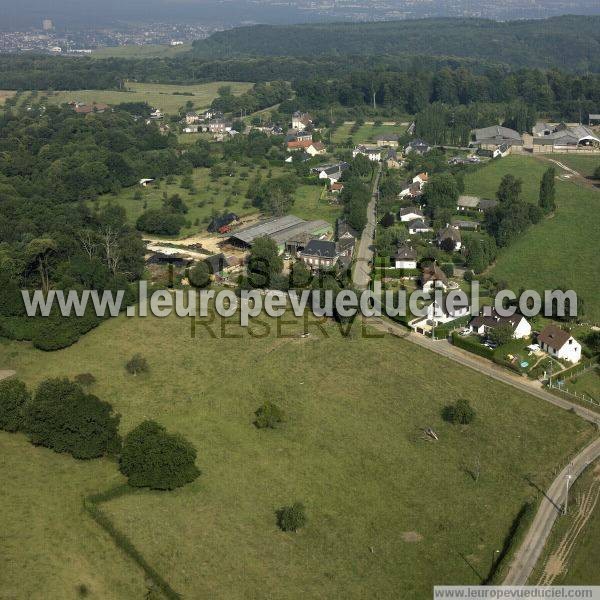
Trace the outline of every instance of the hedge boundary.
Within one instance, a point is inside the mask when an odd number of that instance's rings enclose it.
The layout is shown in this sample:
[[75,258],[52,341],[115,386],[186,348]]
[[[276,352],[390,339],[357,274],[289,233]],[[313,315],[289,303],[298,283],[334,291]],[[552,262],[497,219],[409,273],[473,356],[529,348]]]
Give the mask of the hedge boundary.
[[122,484],[103,492],[84,497],[83,502],[84,509],[87,513],[111,538],[117,547],[136,563],[150,580],[156,585],[168,600],[179,600],[183,597],[174,590],[168,583],[148,562],[143,555],[128,538],[121,532],[117,528],[110,519],[100,508],[100,504],[136,492],[128,484]]

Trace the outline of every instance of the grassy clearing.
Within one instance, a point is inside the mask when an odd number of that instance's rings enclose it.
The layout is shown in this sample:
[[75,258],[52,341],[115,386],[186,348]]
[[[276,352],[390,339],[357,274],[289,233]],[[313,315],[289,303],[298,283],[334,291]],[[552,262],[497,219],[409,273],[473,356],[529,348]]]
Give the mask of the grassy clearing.
[[366,124],[361,126],[356,133],[351,133],[352,125],[344,123],[335,131],[332,137],[332,141],[339,144],[345,142],[350,136],[355,144],[364,143],[375,143],[375,139],[378,135],[390,133],[402,134],[406,128],[398,125],[394,126],[390,125],[380,125],[376,126],[372,124]]
[[[532,227],[521,237],[501,253],[491,272],[497,279],[507,281],[516,291],[520,288],[539,290],[554,289],[563,285],[575,290],[582,297],[585,307],[585,317],[594,322],[600,322],[600,299],[597,293],[597,282],[600,275],[600,263],[597,259],[597,251],[600,241],[600,193],[568,181],[556,181],[558,212],[553,216]],[[540,178],[547,166],[533,158],[525,156],[511,156],[493,162],[466,177],[466,193],[493,198],[503,174],[511,173],[523,180],[523,196],[527,201],[537,202]]]
[[321,219],[335,225],[336,219],[341,215],[341,206],[329,204],[327,198],[323,193],[323,188],[319,186],[303,185],[296,190],[294,206],[292,212],[299,217],[308,220],[316,220]]
[[597,402],[600,402],[600,368],[594,368],[596,369],[591,369],[580,375],[575,376],[568,381],[566,385],[570,391],[576,391],[577,393],[584,394],[592,398]]
[[556,160],[569,167],[577,171],[585,177],[591,177],[595,170],[600,164],[600,155],[590,156],[583,156],[564,154],[554,154],[549,157]]
[[191,43],[186,43],[180,46],[160,45],[128,46],[106,47],[95,49],[92,54],[93,57],[102,59],[105,58],[156,58],[171,57],[189,51],[192,47]]
[[[562,563],[563,568],[552,581],[552,585],[600,585],[600,574],[597,567],[600,561],[600,547],[598,543],[600,536],[600,502],[598,502],[582,530],[575,539],[575,543],[572,551],[567,557],[567,561]],[[544,571],[549,557],[557,552],[561,543],[573,526],[578,515],[583,496],[591,492],[592,495],[597,492],[600,475],[600,462],[596,461],[590,465],[571,487],[570,494],[569,511],[568,515],[559,518],[556,522],[544,551],[529,581],[532,585],[537,583]],[[549,566],[551,571],[557,567],[561,563],[554,562]]]
[[76,588],[84,584],[90,591],[89,598],[100,600],[107,598],[142,598],[145,588],[143,576],[131,568],[131,564],[120,552],[115,550],[112,540],[99,529],[82,511],[82,500],[85,495],[101,490],[122,480],[114,465],[107,461],[77,461],[49,450],[31,446],[23,436],[0,432],[0,478],[3,482],[2,505],[0,520],[2,532],[2,568],[0,572],[0,598],[29,598],[33,600],[69,598],[77,598]]
[[[282,333],[294,337],[276,339],[273,321],[261,320],[274,329],[260,340],[230,322],[223,338],[215,321],[216,340],[200,325],[192,339],[188,319],[118,319],[105,323],[69,349],[45,355],[24,343],[0,342],[0,365],[14,369],[32,386],[45,377],[91,372],[98,378],[91,391],[113,404],[122,415],[123,433],[149,417],[187,436],[198,447],[201,477],[191,485],[171,493],[146,492],[108,502],[102,508],[176,590],[187,597],[236,598],[362,597],[395,598],[399,589],[407,600],[427,597],[433,583],[478,583],[489,571],[494,550],[500,546],[522,504],[537,494],[524,478],[528,476],[544,489],[553,477],[554,469],[591,438],[591,427],[570,414],[396,338],[342,340],[333,325],[327,326],[328,339],[314,333],[309,339],[299,339],[300,323],[282,325]],[[1,456],[11,456],[5,480],[14,481],[14,460],[23,471],[21,485],[6,486],[9,510],[0,512],[0,527],[12,533],[7,558],[11,564],[22,565],[23,554],[51,538],[55,555],[64,553],[62,536],[22,527],[21,512],[59,464],[71,463],[65,458],[45,452],[50,462],[37,472],[30,460],[22,460],[23,443],[7,447]],[[48,488],[58,512],[57,522],[86,544],[97,543],[81,519],[71,519],[67,499],[81,491],[71,469],[68,490]],[[277,531],[274,510],[297,499],[305,503],[310,522],[296,535]],[[266,398],[279,402],[289,419],[279,431],[258,431],[252,426],[253,412]],[[446,424],[439,415],[444,404],[466,397],[477,410],[477,421],[465,429]],[[100,463],[72,463],[92,480],[95,488],[107,488],[118,479],[113,466]],[[120,554],[107,552],[95,572],[94,590],[101,589],[120,573]],[[151,372],[138,378],[127,375],[123,364],[137,351],[149,360]],[[32,562],[30,570],[19,569],[19,578],[37,582],[46,578],[45,565]],[[441,438],[438,443],[423,441],[421,427],[433,426]],[[479,459],[482,473],[476,483],[468,471]],[[254,322],[255,334],[264,334],[265,326]],[[114,598],[134,597],[130,592],[109,595]],[[78,561],[89,560],[86,547]]]
[[251,88],[253,84],[240,82],[214,82],[205,84],[187,85],[148,84],[128,82],[127,86],[128,90],[121,91],[115,90],[89,90],[46,92],[52,104],[61,104],[76,101],[87,103],[98,102],[113,105],[126,102],[146,102],[154,108],[159,108],[169,114],[175,114],[189,101],[194,102],[194,108],[200,109],[208,107],[216,96],[218,88],[223,85],[231,86],[233,94],[238,95]]

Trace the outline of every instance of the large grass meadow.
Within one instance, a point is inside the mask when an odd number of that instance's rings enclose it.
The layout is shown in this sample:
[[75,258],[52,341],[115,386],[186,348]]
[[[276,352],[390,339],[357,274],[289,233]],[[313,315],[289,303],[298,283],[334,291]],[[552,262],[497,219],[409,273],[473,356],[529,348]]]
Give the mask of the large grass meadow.
[[122,91],[116,90],[87,90],[47,92],[49,102],[55,104],[62,104],[74,101],[89,103],[97,102],[112,105],[129,102],[144,102],[169,114],[176,114],[189,100],[193,102],[194,108],[199,109],[207,108],[218,94],[219,86],[230,86],[234,95],[239,95],[251,88],[254,84],[245,82],[214,82],[202,84],[185,85],[152,84],[132,82],[125,82],[126,89]]
[[[558,209],[554,215],[529,228],[527,232],[501,252],[491,272],[498,280],[505,281],[516,290],[523,288],[541,291],[565,286],[576,291],[583,300],[585,308],[584,316],[593,322],[600,323],[600,298],[598,294],[598,282],[600,278],[600,262],[597,257],[600,244],[600,191],[585,187],[573,181],[556,180],[556,188]],[[503,175],[510,173],[523,180],[523,197],[528,201],[537,202],[541,177],[549,164],[528,156],[510,156],[493,162],[466,176],[466,193],[493,199]]]
[[[193,338],[188,318],[119,318],[104,323],[69,349],[42,354],[27,343],[0,341],[0,366],[14,369],[32,388],[44,378],[90,372],[98,379],[90,391],[112,403],[121,416],[122,434],[149,417],[186,436],[196,445],[201,476],[192,484],[172,492],[141,491],[103,504],[103,510],[151,564],[184,598],[239,599],[246,598],[399,598],[420,600],[430,595],[433,583],[478,583],[485,577],[521,506],[549,484],[557,468],[594,435],[590,426],[573,415],[392,336],[342,338],[334,324],[324,325],[327,336],[313,327],[310,338],[297,337],[304,327],[292,318],[278,330],[273,319],[253,323],[253,334],[230,321],[197,324]],[[0,476],[3,482],[0,527],[5,539],[0,584],[7,597],[57,599],[75,597],[75,586],[86,585],[89,598],[129,599],[143,594],[144,576],[83,513],[81,501],[86,494],[103,491],[122,481],[114,464],[107,460],[81,462],[30,446],[22,435],[0,433]],[[297,534],[285,534],[276,528],[275,509],[295,501],[305,503],[309,524]],[[288,417],[281,429],[265,431],[252,426],[254,410],[266,399],[279,403]],[[461,398],[469,399],[478,415],[468,428],[448,424],[441,418],[442,407]],[[137,351],[148,358],[150,373],[128,376],[123,364]],[[425,440],[422,429],[430,426],[439,434],[439,442]]]

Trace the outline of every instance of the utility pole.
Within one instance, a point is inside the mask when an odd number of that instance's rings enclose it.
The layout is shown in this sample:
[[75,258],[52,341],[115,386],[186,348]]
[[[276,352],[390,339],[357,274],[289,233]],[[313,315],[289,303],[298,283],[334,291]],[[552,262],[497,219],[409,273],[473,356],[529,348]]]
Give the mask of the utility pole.
[[572,462],[569,466],[569,472],[566,476],[566,487],[565,498],[564,509],[563,514],[566,515],[568,510],[568,504],[569,484],[572,477],[570,470],[571,472]]

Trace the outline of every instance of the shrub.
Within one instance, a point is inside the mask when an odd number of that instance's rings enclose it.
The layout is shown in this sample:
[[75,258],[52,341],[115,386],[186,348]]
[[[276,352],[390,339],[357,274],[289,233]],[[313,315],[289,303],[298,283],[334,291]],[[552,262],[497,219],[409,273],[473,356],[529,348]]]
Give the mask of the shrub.
[[466,270],[464,273],[463,277],[466,282],[470,282],[473,281],[474,275],[473,271],[471,270]]
[[197,263],[189,269],[188,274],[188,279],[190,283],[193,287],[199,288],[203,288],[207,286],[210,282],[210,269],[207,263],[203,261]]
[[22,427],[22,411],[26,402],[30,401],[30,395],[24,382],[17,379],[12,378],[0,381],[0,429],[11,432],[19,431]]
[[90,373],[82,373],[75,376],[74,379],[75,382],[83,387],[88,387],[92,385],[97,381],[94,375]]
[[270,428],[272,429],[284,421],[284,413],[278,406],[271,402],[267,401],[255,411],[256,418],[254,422],[255,426],[260,429],[265,428]]
[[296,502],[290,506],[285,506],[276,511],[277,520],[277,524],[280,529],[287,532],[291,531],[295,532],[296,531],[305,525],[307,520],[304,507],[302,503]]
[[147,360],[142,355],[138,353],[133,356],[126,364],[126,369],[130,374],[135,375],[149,371],[149,366]]
[[453,405],[446,406],[443,410],[443,417],[445,420],[454,424],[461,424],[465,425],[471,423],[474,419],[476,414],[467,399],[460,399]]
[[32,400],[25,405],[23,412],[23,430],[28,433],[32,443],[50,448],[57,452],[66,452],[79,459],[89,459],[119,452],[120,440],[118,433],[120,416],[114,413],[111,405],[90,394],[85,393],[81,386],[65,378],[44,380],[38,388]]
[[441,265],[441,269],[447,277],[452,277],[454,274],[454,265],[451,263],[445,263]]
[[120,461],[120,471],[129,478],[129,485],[136,487],[148,487],[152,489],[169,490],[182,486],[195,480],[200,474],[195,464],[196,456],[196,450],[191,443],[178,434],[169,434],[164,427],[153,421],[145,421],[128,433],[124,440]]

